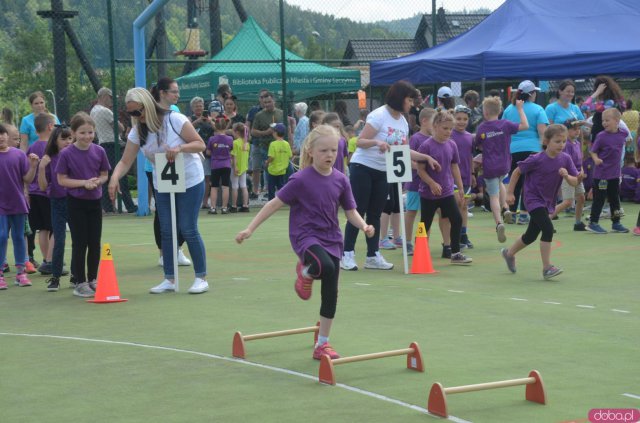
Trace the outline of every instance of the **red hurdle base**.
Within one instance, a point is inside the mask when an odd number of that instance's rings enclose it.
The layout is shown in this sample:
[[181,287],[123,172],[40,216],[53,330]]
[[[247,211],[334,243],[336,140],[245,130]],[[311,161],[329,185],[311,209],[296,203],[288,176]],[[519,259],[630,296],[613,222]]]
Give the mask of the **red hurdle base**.
[[462,386],[445,388],[439,383],[434,383],[429,394],[428,405],[428,411],[432,414],[447,418],[448,414],[446,395],[451,394],[468,392],[514,386],[526,385],[525,396],[526,400],[542,404],[546,404],[546,398],[544,386],[540,373],[536,370],[532,370],[527,378],[509,380]]

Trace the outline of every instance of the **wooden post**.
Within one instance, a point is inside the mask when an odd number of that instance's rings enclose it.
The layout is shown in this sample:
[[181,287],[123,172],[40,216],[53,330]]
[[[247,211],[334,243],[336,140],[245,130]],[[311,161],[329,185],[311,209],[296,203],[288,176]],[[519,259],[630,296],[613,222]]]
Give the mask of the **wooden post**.
[[241,332],[236,332],[234,335],[232,347],[232,353],[233,357],[245,359],[245,341],[248,341],[262,339],[285,336],[304,333],[314,332],[314,344],[317,342],[319,329],[319,322],[317,322],[316,326],[301,328],[254,334],[242,336]]

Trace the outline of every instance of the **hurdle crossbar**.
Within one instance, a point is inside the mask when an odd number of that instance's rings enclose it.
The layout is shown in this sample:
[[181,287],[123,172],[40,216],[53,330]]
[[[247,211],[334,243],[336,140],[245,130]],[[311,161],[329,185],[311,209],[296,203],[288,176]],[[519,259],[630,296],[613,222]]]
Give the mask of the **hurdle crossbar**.
[[233,357],[244,359],[246,351],[245,346],[245,341],[264,339],[306,333],[314,332],[314,344],[317,342],[319,329],[319,322],[317,322],[316,326],[269,332],[246,335],[244,335],[240,332],[236,332],[233,339],[232,352]]
[[546,398],[544,386],[540,373],[533,369],[526,378],[515,379],[484,383],[445,388],[439,383],[434,383],[429,394],[428,405],[428,411],[433,414],[443,417],[448,417],[448,410],[446,396],[448,394],[454,394],[493,389],[516,386],[525,385],[525,399],[529,401],[546,404]]
[[418,344],[414,342],[410,344],[409,348],[400,349],[354,356],[350,356],[331,360],[329,356],[322,356],[319,371],[319,382],[332,385],[336,385],[334,366],[336,365],[375,359],[402,355],[406,355],[407,368],[416,371],[424,372],[422,357]]

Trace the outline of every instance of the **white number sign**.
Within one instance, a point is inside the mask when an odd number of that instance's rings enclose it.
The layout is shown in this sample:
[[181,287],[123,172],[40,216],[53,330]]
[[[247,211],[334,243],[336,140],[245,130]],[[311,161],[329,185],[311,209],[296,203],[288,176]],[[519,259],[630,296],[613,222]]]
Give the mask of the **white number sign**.
[[186,192],[185,181],[184,159],[183,154],[178,154],[173,162],[168,162],[164,153],[157,153],[155,156],[157,190],[161,193],[169,193]]
[[412,180],[410,149],[409,145],[396,145],[390,147],[390,151],[386,154],[386,160],[387,180],[389,183],[402,182],[408,182]]

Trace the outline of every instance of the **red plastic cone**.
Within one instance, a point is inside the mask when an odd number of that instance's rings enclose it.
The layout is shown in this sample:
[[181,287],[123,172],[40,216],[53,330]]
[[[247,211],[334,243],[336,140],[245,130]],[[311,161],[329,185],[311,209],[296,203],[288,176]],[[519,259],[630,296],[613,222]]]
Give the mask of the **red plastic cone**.
[[420,222],[417,227],[412,265],[410,273],[415,274],[427,274],[438,273],[433,267],[429,248],[428,244],[427,233],[423,222]]
[[96,293],[94,299],[90,300],[86,302],[99,303],[127,302],[127,299],[122,299],[120,296],[111,249],[109,244],[105,243],[102,248],[101,259],[98,272]]

